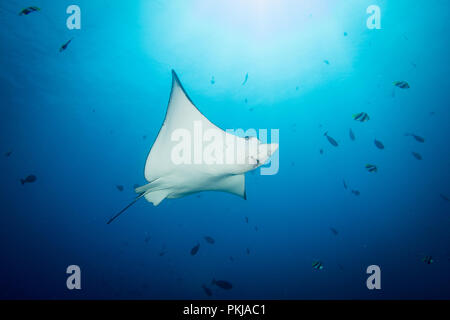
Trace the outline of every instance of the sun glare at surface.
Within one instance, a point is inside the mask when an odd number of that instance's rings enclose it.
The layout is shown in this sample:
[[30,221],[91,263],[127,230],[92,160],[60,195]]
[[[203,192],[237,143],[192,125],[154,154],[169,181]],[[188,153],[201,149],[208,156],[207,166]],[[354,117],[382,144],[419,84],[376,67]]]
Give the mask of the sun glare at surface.
[[[242,0],[212,1],[198,0],[189,2],[175,1],[159,6],[143,2],[142,19],[146,19],[143,38],[152,58],[164,64],[179,68],[195,67],[198,75],[203,77],[212,72],[216,74],[227,73],[234,69],[240,72],[251,72],[261,78],[270,78],[271,83],[265,83],[273,88],[279,82],[289,80],[294,69],[301,74],[314,74],[314,70],[323,68],[323,61],[332,55],[342,57],[338,63],[333,62],[333,68],[350,68],[353,55],[347,42],[342,41],[346,20],[343,14],[345,6],[337,7],[333,1],[255,0]],[[304,85],[315,84],[315,79],[311,76]]]

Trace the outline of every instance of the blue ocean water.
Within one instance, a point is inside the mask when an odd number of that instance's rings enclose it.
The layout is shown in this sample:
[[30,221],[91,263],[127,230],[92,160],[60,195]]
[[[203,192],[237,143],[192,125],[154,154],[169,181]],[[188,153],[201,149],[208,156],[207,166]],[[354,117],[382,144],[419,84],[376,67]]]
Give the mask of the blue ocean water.
[[[146,1],[116,2],[103,0],[87,1],[14,0],[0,2],[0,88],[1,104],[0,147],[0,207],[0,298],[63,299],[433,299],[450,299],[450,199],[449,147],[449,3],[445,1],[405,1],[357,0],[349,1],[239,0]],[[133,184],[146,184],[143,173],[146,158],[163,121],[170,92],[172,68],[176,71],[183,85],[200,111],[220,128],[280,129],[279,172],[275,175],[246,174],[247,201],[228,193],[206,192],[177,199],[167,199],[156,207],[142,199],[109,226],[108,219],[135,198]],[[81,290],[66,289],[66,267],[78,264],[82,273]],[[81,30],[66,28],[67,6],[74,4],[81,8]],[[381,270],[381,290],[367,290],[367,266],[378,265]],[[381,29],[367,28],[368,6],[377,4],[381,11]],[[212,279],[228,280],[234,287],[228,291],[211,284]],[[365,111],[371,118],[366,122],[354,121],[352,115]],[[20,16],[20,10],[33,4],[42,10]],[[33,173],[38,180],[21,185],[20,180]],[[392,81],[408,81],[409,89],[396,88]],[[377,164],[378,172],[367,172],[365,164]],[[423,144],[404,133],[413,133],[426,139]],[[325,131],[339,143],[333,147],[324,135]],[[200,242],[199,252],[192,257],[190,250]],[[202,284],[212,289],[212,297],[205,295]],[[323,264],[322,271],[311,267],[316,260]],[[374,145],[375,138],[386,146],[382,151]],[[433,256],[432,265],[422,261],[425,256]],[[215,244],[206,243],[204,236],[213,237]],[[65,51],[58,48],[72,38]],[[417,160],[411,152],[418,152],[423,159]],[[349,129],[355,133],[354,142],[349,137]]]

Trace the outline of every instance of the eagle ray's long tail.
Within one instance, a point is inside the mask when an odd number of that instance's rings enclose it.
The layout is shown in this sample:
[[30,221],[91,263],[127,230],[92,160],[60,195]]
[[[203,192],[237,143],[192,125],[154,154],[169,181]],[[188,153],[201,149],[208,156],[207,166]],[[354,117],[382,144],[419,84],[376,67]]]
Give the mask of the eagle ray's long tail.
[[109,224],[113,221],[129,208],[141,198],[145,195],[146,192],[143,192],[138,196],[130,203],[124,208],[119,212],[111,218],[110,219],[107,223],[108,224]]

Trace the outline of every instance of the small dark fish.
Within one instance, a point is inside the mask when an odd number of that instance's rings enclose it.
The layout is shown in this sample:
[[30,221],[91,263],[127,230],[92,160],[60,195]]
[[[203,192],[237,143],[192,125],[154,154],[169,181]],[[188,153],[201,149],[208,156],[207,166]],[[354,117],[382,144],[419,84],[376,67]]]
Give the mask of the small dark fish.
[[430,112],[429,113],[430,117],[431,116],[435,115],[435,113],[436,112],[432,111]]
[[343,35],[346,36],[349,34],[346,32],[345,31]]
[[406,89],[410,88],[409,84],[405,81],[395,81],[394,80],[393,85],[402,89]]
[[366,164],[365,167],[366,167],[367,171],[372,172],[377,172],[378,170],[377,166],[375,165],[370,164]]
[[423,137],[416,135],[412,133],[405,133],[405,136],[411,136],[417,141],[421,143],[424,143],[425,141],[425,139]]
[[229,257],[230,261],[232,261],[233,263],[234,259],[232,256],[231,256]]
[[382,142],[375,139],[374,142],[375,146],[380,149],[384,149],[384,146]]
[[211,79],[211,84],[214,85],[215,84],[215,80],[213,75]]
[[258,231],[258,227],[256,225],[254,228],[256,232]]
[[354,196],[359,196],[360,195],[360,191],[356,190],[351,190],[352,194],[356,195]]
[[145,135],[143,135],[142,138],[144,140],[146,140],[147,136]]
[[167,252],[165,244],[162,245],[164,246],[162,246],[160,251],[159,256],[161,256],[161,257],[165,255]]
[[322,156],[323,154],[323,149],[320,149],[319,152]]
[[331,63],[327,60],[324,60],[323,62],[328,65]]
[[412,152],[412,155],[418,160],[422,160],[422,156],[418,153],[416,152]]
[[150,235],[146,235],[145,240],[144,238],[145,243],[147,243],[151,240],[151,236]]
[[312,267],[317,270],[321,270],[323,269],[323,265],[322,262],[318,261],[314,261],[312,264]]
[[370,120],[370,119],[369,115],[365,112],[361,112],[353,115],[353,119],[356,121],[365,122],[369,120]]
[[211,243],[209,244],[214,244],[215,242],[215,241],[212,237],[208,236],[205,236],[204,238],[206,242]]
[[450,201],[450,199],[446,196],[444,194],[440,194],[440,196],[443,200],[448,201]]
[[348,189],[348,187],[345,181],[346,180],[343,180],[343,184],[345,189]]
[[245,85],[248,79],[248,72],[245,76],[244,83],[243,81],[242,85]]
[[353,131],[351,130],[353,129],[349,129],[349,136],[352,141],[355,141],[355,136]]
[[251,254],[250,253],[250,249],[248,247],[246,250],[247,255]]
[[11,156],[12,152],[13,151],[9,151],[4,153],[5,157],[7,157]]
[[338,232],[335,228],[331,227],[330,228],[331,232],[335,235],[338,235]]
[[245,222],[248,223],[249,221],[248,217],[245,217]]
[[133,189],[135,189],[139,187],[139,184],[134,184],[133,187]]
[[196,255],[199,250],[200,244],[198,244],[192,248],[190,252],[190,253],[192,256]]
[[123,191],[124,189],[125,188],[121,185],[117,185],[116,187],[119,191]]
[[33,12],[36,12],[42,10],[38,7],[34,6],[29,6],[31,7],[24,8],[24,9],[20,11],[19,15],[27,15]]
[[425,256],[423,259],[422,257],[422,261],[427,264],[432,264],[434,261],[432,257],[433,256]]
[[338,144],[335,139],[334,139],[328,135],[328,131],[327,133],[326,131],[324,135],[330,143],[332,145],[335,147],[339,146],[338,145]]
[[213,279],[212,282],[212,284],[217,286],[225,290],[229,290],[232,289],[232,284],[230,282],[223,280],[217,280]]
[[244,101],[247,105],[248,102],[248,99],[246,97]]
[[59,52],[61,52],[67,49],[68,45],[70,44],[73,39],[73,38],[69,40],[60,47]]
[[207,296],[212,296],[212,292],[211,289],[210,289],[203,284],[202,287],[204,291]]
[[22,185],[24,185],[26,183],[32,183],[36,181],[37,179],[38,178],[34,175],[29,175],[24,179],[20,179]]

